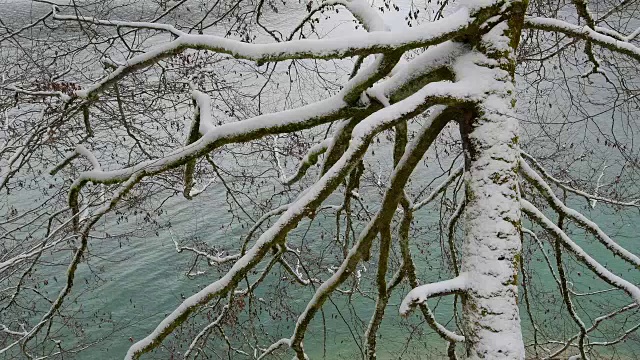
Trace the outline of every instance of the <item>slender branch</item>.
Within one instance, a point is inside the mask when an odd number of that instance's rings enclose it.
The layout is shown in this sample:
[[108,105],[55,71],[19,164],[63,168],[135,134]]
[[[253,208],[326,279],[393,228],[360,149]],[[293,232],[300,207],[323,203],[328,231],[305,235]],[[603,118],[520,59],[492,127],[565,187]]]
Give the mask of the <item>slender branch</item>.
[[640,48],[628,42],[621,41],[613,37],[600,33],[593,29],[587,26],[581,26],[575,25],[556,19],[533,17],[526,17],[524,25],[525,28],[541,30],[561,33],[576,38],[587,40],[611,51],[623,54],[640,61]]
[[59,14],[59,7],[54,5],[53,8],[53,19],[60,21],[65,21],[84,22],[99,25],[113,27],[122,27],[144,29],[167,31],[177,36],[182,36],[187,34],[170,25],[151,22],[136,22],[112,20],[102,20],[90,17],[71,15],[63,15]]
[[631,206],[640,208],[640,199],[632,200],[634,201],[624,202],[603,197],[585,192],[566,185],[567,181],[560,180],[552,176],[547,170],[543,168],[541,164],[530,155],[521,151],[521,155],[529,161],[543,177],[552,182],[562,189],[583,197],[591,202],[596,201],[600,201],[602,202],[620,206]]
[[212,328],[218,326],[219,324],[226,315],[227,312],[233,299],[233,290],[229,294],[228,302],[224,305],[217,318],[212,322],[206,326],[195,336],[187,349],[184,354],[184,359],[187,359],[199,341],[210,332]]
[[[605,320],[612,318],[625,312],[632,309],[638,308],[640,305],[637,303],[633,303],[626,306],[602,316],[596,318],[593,323],[591,327],[586,330],[586,333],[590,333],[597,329],[600,324]],[[578,333],[565,342],[564,346],[560,348],[545,358],[545,360],[558,358],[556,357],[564,352],[572,343],[572,342],[581,335]],[[593,346],[598,343],[592,343],[589,345]]]
[[521,199],[522,210],[535,221],[548,231],[552,235],[561,241],[562,245],[576,257],[581,262],[585,265],[603,280],[613,286],[622,290],[631,296],[636,303],[640,304],[640,288],[614,274],[599,263],[590,256],[574,242],[559,228],[532,204],[526,200]]
[[284,184],[286,185],[290,185],[296,182],[304,176],[309,168],[317,163],[319,156],[324,153],[332,142],[334,138],[327,138],[319,143],[311,147],[303,158],[300,162],[294,175],[291,176],[285,179]]
[[463,171],[463,166],[460,166],[450,174],[448,178],[440,184],[424,199],[416,203],[412,208],[413,212],[418,210],[432,201],[438,194],[442,192],[454,181],[460,176],[462,175]]
[[365,333],[366,345],[365,355],[366,359],[373,360],[377,359],[376,352],[377,334],[378,330],[381,325],[385,310],[389,299],[389,295],[387,287],[386,275],[388,268],[388,261],[391,243],[391,230],[389,224],[380,230],[380,247],[376,280],[378,292],[375,308]]
[[466,203],[464,197],[457,206],[450,218],[447,225],[448,231],[448,241],[449,249],[454,273],[457,277],[459,274],[459,270],[457,256],[457,252],[455,244],[455,227],[459,219],[463,213]]
[[51,11],[30,24],[24,26],[19,29],[12,32],[0,38],[0,43],[17,35],[24,31],[29,29],[35,26],[41,22],[43,22],[52,15],[54,14],[54,11]]
[[[235,58],[255,61],[259,64],[286,60],[315,58],[320,59],[342,58],[360,55],[364,56],[376,53],[393,52],[403,52],[410,49],[438,44],[464,34],[478,24],[495,13],[499,8],[492,3],[486,8],[479,9],[471,15],[468,9],[464,8],[442,20],[423,24],[411,32],[396,32],[378,31],[332,39],[306,40],[296,40],[267,44],[253,44],[211,35],[199,35],[180,33],[176,39],[168,43],[155,47],[144,53],[127,60],[124,66],[119,67],[100,82],[74,92],[74,96],[85,98],[93,97],[118,80],[135,71],[153,64],[164,58],[173,56],[187,49],[204,49],[219,53],[229,54]],[[127,23],[132,26],[144,25],[159,29],[162,25],[152,23]],[[64,20],[78,20],[78,16],[63,16]],[[115,21],[103,20],[95,20],[107,26]],[[118,22],[119,26],[125,26],[126,22]]]
[[[556,262],[556,266],[558,270],[559,279],[560,279],[561,292],[564,302],[571,317],[578,326],[580,331],[578,347],[579,347],[580,356],[582,360],[587,360],[587,356],[585,352],[585,339],[587,334],[586,327],[584,323],[577,313],[571,298],[567,283],[567,277],[565,273],[562,258],[562,247],[560,239],[556,239],[554,246]],[[562,230],[562,216],[560,216],[560,220],[558,222],[558,229]]]
[[[412,207],[405,195],[401,203],[404,213],[398,232],[401,254],[403,261],[403,269],[411,287],[414,288],[418,287],[419,285],[416,273],[416,268],[412,258],[409,243],[409,231],[413,216]],[[434,316],[426,301],[418,306],[419,307],[428,325],[442,338],[450,343],[448,354],[450,360],[456,360],[454,343],[458,342],[464,342],[465,338],[447,329],[441,324],[437,322]]]
[[209,265],[211,266],[215,264],[221,264],[236,260],[240,258],[240,254],[237,254],[225,256],[213,255],[207,252],[199,250],[195,248],[183,246],[180,246],[174,238],[173,240],[175,247],[177,253],[181,253],[184,251],[188,251],[192,252],[197,255],[202,256],[207,259]]
[[613,240],[593,222],[577,211],[568,207],[556,197],[549,185],[525,162],[521,158],[520,165],[520,171],[528,181],[536,187],[554,209],[556,211],[565,215],[575,221],[581,226],[591,233],[609,250],[631,264],[640,269],[640,258],[627,250]]

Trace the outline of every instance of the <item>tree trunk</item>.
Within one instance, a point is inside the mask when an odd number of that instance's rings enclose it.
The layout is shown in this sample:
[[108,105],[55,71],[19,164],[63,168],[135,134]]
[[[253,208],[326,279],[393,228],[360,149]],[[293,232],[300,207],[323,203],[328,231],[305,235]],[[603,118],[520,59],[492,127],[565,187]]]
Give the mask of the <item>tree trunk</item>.
[[[461,255],[461,272],[467,276],[468,288],[463,297],[463,329],[466,340],[466,359],[524,359],[525,354],[520,325],[517,296],[517,273],[521,255],[519,190],[517,180],[517,161],[519,157],[518,136],[518,123],[512,110],[515,105],[513,79],[515,65],[513,50],[517,45],[523,18],[524,4],[516,3],[508,11],[507,21],[497,25],[482,38],[477,46],[487,56],[489,65],[478,64],[493,72],[497,90],[489,95],[472,111],[459,121],[465,155],[465,182],[466,194],[465,231]],[[496,60],[500,66],[492,65],[490,60]]]

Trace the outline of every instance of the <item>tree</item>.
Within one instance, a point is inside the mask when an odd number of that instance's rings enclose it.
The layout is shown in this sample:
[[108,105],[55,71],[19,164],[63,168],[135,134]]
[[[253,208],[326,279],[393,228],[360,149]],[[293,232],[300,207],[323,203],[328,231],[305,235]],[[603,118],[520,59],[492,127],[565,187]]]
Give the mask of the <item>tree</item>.
[[[183,357],[205,354],[207,339],[215,333],[228,344],[229,352],[261,358],[290,349],[299,360],[307,357],[303,344],[311,324],[332,297],[365,295],[360,268],[366,263],[376,266],[371,283],[375,305],[361,334],[363,358],[375,359],[382,320],[405,282],[410,288],[398,310],[405,316],[418,307],[426,323],[447,343],[448,358],[515,359],[571,354],[584,359],[632,338],[639,325],[638,258],[623,241],[609,235],[576,208],[576,199],[585,198],[589,208],[611,206],[619,216],[638,217],[638,152],[633,143],[638,105],[637,63],[640,59],[635,1],[597,3],[593,12],[585,2],[470,1],[402,8],[387,1],[372,6],[365,0],[310,2],[299,23],[288,32],[264,22],[264,17],[286,17],[292,5],[266,1],[221,1],[190,4],[183,2],[139,5],[134,21],[120,3],[54,6],[17,27],[3,23],[3,75],[1,106],[5,116],[2,134],[0,189],[7,194],[2,206],[2,351],[13,356],[58,356],[82,350],[91,343],[69,349],[55,329],[71,326],[77,269],[90,261],[92,243],[99,238],[147,236],[167,229],[160,221],[165,201],[180,194],[188,201],[214,187],[224,189],[234,222],[244,230],[241,241],[228,249],[210,239],[187,246],[175,240],[175,250],[194,254],[193,270],[204,260],[222,274],[188,297],[144,338],[134,342],[124,358],[135,359],[158,348],[198,315],[214,313],[206,326],[189,338]],[[296,317],[291,334],[266,346],[240,334],[230,339],[224,332],[239,328],[245,305],[257,300],[265,283],[312,288],[313,293]],[[444,279],[423,284],[424,264],[414,261],[421,244],[420,210],[437,198],[443,199],[439,209]],[[578,335],[558,334],[535,314],[537,285],[531,280],[532,261],[543,258],[548,265],[560,304]],[[293,231],[330,211],[336,226],[322,242],[328,254],[315,253]],[[38,292],[36,268],[63,262],[69,266],[55,298],[50,299]],[[345,8],[356,20],[354,33],[324,37],[323,20]],[[440,323],[426,300],[451,294],[456,330]],[[441,164],[439,186],[412,176],[430,151]],[[576,280],[583,266],[611,288],[581,294]],[[628,305],[611,301],[599,317],[578,305],[603,294],[599,302],[625,295]],[[372,169],[373,153],[392,149],[390,173]],[[593,341],[602,324],[624,313],[633,324],[616,323],[603,341]],[[406,12],[407,30],[391,30],[382,13]],[[524,342],[520,312],[524,310],[531,323],[531,341]],[[586,246],[575,224],[604,247]],[[584,133],[581,141],[567,143],[568,130]],[[323,269],[333,257],[340,260],[329,276]],[[145,227],[124,227],[130,215]],[[607,152],[592,151],[602,136]],[[43,199],[17,208],[18,199]],[[610,116],[606,132],[597,114]],[[377,144],[392,133],[391,145]],[[380,196],[365,193],[375,184]],[[256,44],[260,33],[270,39]],[[317,165],[317,179],[308,173]],[[292,158],[301,159],[292,170]]]

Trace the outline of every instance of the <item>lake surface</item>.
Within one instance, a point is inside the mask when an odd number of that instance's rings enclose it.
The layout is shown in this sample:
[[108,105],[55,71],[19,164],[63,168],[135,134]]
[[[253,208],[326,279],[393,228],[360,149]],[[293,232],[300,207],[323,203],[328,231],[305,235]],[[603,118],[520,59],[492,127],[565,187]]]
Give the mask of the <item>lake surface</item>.
[[[173,240],[183,243],[196,237],[218,248],[234,248],[246,229],[230,226],[231,214],[226,211],[227,201],[223,184],[215,183],[204,193],[191,201],[177,197],[167,202],[164,207],[165,213],[159,217],[161,226],[172,226],[159,231],[157,236],[122,238],[116,234],[136,229],[145,231],[140,216],[131,216],[126,220],[110,214],[101,229],[114,237],[92,240],[90,247],[90,268],[83,264],[77,275],[77,284],[73,293],[78,302],[78,339],[103,339],[91,348],[72,358],[102,360],[122,358],[132,341],[138,340],[153,330],[159,321],[191,294],[218,278],[218,274],[212,269],[200,267],[190,272],[203,271],[199,276],[186,276],[191,255],[176,252]],[[322,321],[319,315],[313,322],[304,346],[312,358],[347,359],[359,356],[358,335],[354,339],[353,332],[360,334],[364,331],[356,326],[361,320],[367,323],[374,301],[364,297],[357,297],[349,304],[341,297],[334,297],[335,302],[325,305],[326,334],[322,329]],[[437,359],[446,347],[434,334],[426,334],[418,344],[412,344],[407,351],[404,344],[409,335],[405,320],[397,316],[397,308],[405,287],[390,301],[381,335],[378,359]],[[637,236],[640,231],[640,218],[637,211],[617,213],[598,205],[587,213],[588,217],[595,220],[622,245],[633,251],[637,248]],[[439,258],[440,242],[438,234],[428,233],[419,239],[422,253],[416,257],[424,282],[437,280],[440,273],[432,269],[441,266]],[[640,283],[639,273],[621,266],[590,238],[577,234],[576,238],[585,249],[591,250],[615,272],[623,274],[631,282]],[[18,1],[0,0],[0,17],[5,18],[7,13],[17,17],[36,16],[47,10]],[[289,336],[294,322],[276,322],[263,315],[259,320],[258,328],[272,336]],[[536,283],[540,288],[556,286],[539,253],[531,260]],[[45,294],[54,295],[58,292],[57,280],[64,276],[65,265],[54,265],[43,271],[50,273],[49,284],[41,289]],[[330,227],[332,218],[319,218],[305,237],[315,242],[309,249],[321,249],[320,232],[324,224]],[[283,300],[294,308],[302,309],[313,293],[309,288],[294,291],[295,296]],[[430,303],[438,319],[444,322],[451,318],[450,298]],[[607,288],[586,271],[575,284],[576,288],[596,290]],[[425,209],[418,214],[417,226],[433,226],[437,221],[437,207]],[[591,319],[604,313],[601,302],[587,303],[578,311]],[[614,292],[607,296],[610,304],[627,305],[631,300]],[[25,206],[33,200],[28,194],[9,199],[15,207]],[[531,341],[531,327],[524,309],[521,314],[527,342]],[[428,179],[436,173],[423,167],[413,178]],[[547,321],[553,321],[559,310],[534,314]],[[638,337],[627,346],[621,345],[619,349],[633,355]],[[556,320],[560,326],[568,327],[567,335],[577,330],[568,320]],[[167,358],[170,345],[156,354],[157,359]],[[272,16],[267,19],[273,22],[285,22],[281,16]],[[419,325],[419,318],[414,314],[408,321]],[[574,202],[573,206],[585,210],[583,202]],[[525,243],[525,250],[535,247],[530,243]],[[403,19],[395,17],[393,22],[398,25]],[[303,222],[296,234],[306,229]],[[265,283],[266,288],[258,291],[269,292],[269,285]],[[366,265],[372,269],[376,267],[374,262]],[[326,349],[321,340],[326,335]],[[369,159],[373,162],[376,158],[372,154]],[[267,308],[269,304],[256,304]],[[372,210],[377,204],[371,203]]]

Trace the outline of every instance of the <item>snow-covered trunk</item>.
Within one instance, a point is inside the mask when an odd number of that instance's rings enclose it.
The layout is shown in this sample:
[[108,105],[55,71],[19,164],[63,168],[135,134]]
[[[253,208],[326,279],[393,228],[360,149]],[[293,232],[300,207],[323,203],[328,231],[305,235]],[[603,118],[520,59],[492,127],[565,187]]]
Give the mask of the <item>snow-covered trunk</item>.
[[519,192],[517,181],[517,170],[519,153],[518,140],[518,122],[514,116],[513,77],[515,62],[513,51],[517,44],[523,17],[524,4],[512,4],[505,21],[496,25],[485,35],[477,46],[487,57],[485,67],[492,69],[493,79],[486,79],[496,83],[495,91],[490,94],[474,109],[467,112],[465,117],[459,120],[465,154],[465,168],[466,206],[463,245],[461,251],[461,271],[467,278],[467,288],[463,296],[463,328],[466,339],[466,359],[524,359],[525,354],[520,325],[517,295],[517,273],[521,253]]

